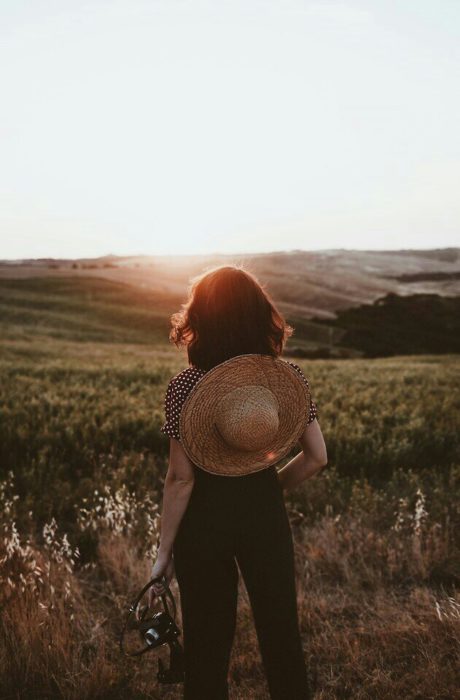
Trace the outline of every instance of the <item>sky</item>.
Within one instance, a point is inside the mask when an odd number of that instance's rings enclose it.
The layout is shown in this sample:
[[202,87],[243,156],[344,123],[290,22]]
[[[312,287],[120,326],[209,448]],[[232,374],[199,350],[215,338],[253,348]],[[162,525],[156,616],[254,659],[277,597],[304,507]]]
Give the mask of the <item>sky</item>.
[[456,0],[345,1],[273,0],[0,0],[0,259],[144,254],[159,255],[258,252],[285,250],[430,248],[460,245],[460,2]]

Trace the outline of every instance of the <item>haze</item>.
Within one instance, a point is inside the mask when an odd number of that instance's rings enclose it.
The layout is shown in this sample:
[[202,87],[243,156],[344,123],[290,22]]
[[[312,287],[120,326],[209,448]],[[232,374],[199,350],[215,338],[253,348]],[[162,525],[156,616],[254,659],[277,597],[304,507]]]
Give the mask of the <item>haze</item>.
[[256,252],[296,249],[354,248],[361,249],[427,248],[458,245],[460,162],[460,36],[460,2],[444,0],[399,2],[218,1],[33,1],[2,0],[0,28],[0,204],[1,258],[97,256],[107,254],[166,254]]

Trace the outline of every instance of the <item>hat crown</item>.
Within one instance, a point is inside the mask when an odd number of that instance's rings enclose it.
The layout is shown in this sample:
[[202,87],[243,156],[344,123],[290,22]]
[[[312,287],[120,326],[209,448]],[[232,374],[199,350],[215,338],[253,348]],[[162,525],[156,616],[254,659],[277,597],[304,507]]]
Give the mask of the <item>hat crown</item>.
[[249,452],[262,449],[272,441],[278,432],[279,424],[279,402],[274,393],[266,387],[256,384],[248,384],[243,386],[235,388],[224,395],[217,405],[215,415],[215,425],[223,440],[232,448]]

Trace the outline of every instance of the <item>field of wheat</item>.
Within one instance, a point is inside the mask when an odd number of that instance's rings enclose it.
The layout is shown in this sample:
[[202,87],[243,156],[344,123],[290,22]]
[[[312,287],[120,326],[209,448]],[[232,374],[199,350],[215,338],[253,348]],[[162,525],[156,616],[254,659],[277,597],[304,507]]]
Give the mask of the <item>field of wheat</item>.
[[[170,700],[182,697],[180,686],[161,686],[156,683],[157,658],[168,659],[167,649],[133,660],[122,658],[116,643],[121,620],[132,595],[147,579],[158,533],[162,486],[167,467],[168,440],[161,432],[164,394],[169,377],[187,365],[184,355],[166,345],[73,338],[69,333],[22,335],[17,328],[0,343],[0,594],[1,598],[0,698],[12,698],[163,698]],[[450,700],[457,697],[460,662],[460,413],[459,408],[460,358],[454,355],[403,357],[369,360],[297,360],[310,381],[330,459],[326,470],[286,495],[295,546],[301,630],[317,700],[401,698]],[[240,581],[238,624],[230,667],[231,700],[268,698],[249,602]],[[177,581],[171,587],[178,600]]]

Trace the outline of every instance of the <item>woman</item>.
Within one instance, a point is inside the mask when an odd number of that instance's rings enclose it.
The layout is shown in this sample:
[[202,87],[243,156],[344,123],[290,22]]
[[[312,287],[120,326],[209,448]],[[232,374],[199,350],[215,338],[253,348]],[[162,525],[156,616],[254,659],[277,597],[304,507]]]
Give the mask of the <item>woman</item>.
[[[152,577],[164,576],[168,586],[175,570],[180,592],[185,660],[184,700],[224,700],[228,698],[228,670],[236,623],[238,568],[241,572],[250,600],[262,659],[272,700],[305,700],[311,697],[298,622],[292,534],[282,494],[318,472],[327,464],[326,448],[318,421],[316,404],[311,400],[308,421],[300,439],[301,451],[278,472],[274,465],[248,475],[227,477],[203,471],[190,461],[180,441],[179,422],[181,407],[198,380],[212,368],[228,359],[248,353],[257,353],[279,357],[293,328],[287,324],[266,291],[253,274],[238,266],[220,266],[193,279],[188,300],[181,311],[173,315],[170,340],[187,348],[189,366],[170,380],[166,393],[165,406],[166,421],[161,430],[170,437],[169,466],[164,485],[160,542]],[[295,363],[290,363],[299,373],[308,386],[308,381]],[[164,590],[159,584],[153,589],[156,596]]]

